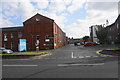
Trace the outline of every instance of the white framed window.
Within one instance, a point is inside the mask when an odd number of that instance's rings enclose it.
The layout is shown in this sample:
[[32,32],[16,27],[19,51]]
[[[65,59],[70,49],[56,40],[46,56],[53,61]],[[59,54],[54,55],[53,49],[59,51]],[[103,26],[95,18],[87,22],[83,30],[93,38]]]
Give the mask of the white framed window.
[[111,35],[110,37],[109,35],[109,39],[112,39]]
[[120,33],[117,34],[120,35]]
[[45,35],[45,39],[48,39],[49,37],[49,35]]
[[7,33],[4,33],[4,41],[7,41]]
[[7,46],[5,42],[4,44],[4,48],[8,47]]
[[11,34],[11,38],[14,38],[14,36],[12,32]]
[[36,35],[36,40],[40,40],[40,35]]
[[119,29],[119,24],[117,22],[117,29]]
[[109,30],[111,31],[111,27]]
[[36,21],[39,22],[40,20],[40,18],[36,18]]
[[45,42],[50,42],[50,39],[45,39]]
[[12,42],[11,44],[11,49],[13,49],[14,48],[14,44]]
[[13,46],[13,43],[11,43],[11,50]]
[[18,32],[18,38],[22,38],[22,32]]

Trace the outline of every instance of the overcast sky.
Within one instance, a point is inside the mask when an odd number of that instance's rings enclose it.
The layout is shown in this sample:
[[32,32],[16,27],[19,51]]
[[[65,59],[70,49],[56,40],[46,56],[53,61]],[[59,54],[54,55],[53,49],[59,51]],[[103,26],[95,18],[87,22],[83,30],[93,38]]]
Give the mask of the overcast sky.
[[93,25],[99,25],[107,23],[105,22],[108,18],[109,24],[115,23],[114,22],[118,16],[118,1],[120,0],[9,0],[11,1],[6,0],[2,0],[0,3],[0,17],[0,27],[12,27],[23,26],[23,22],[33,16],[38,13],[48,17],[54,19],[55,21],[64,32],[66,32],[66,33],[68,37],[81,38],[86,35],[90,36],[89,35],[89,27]]

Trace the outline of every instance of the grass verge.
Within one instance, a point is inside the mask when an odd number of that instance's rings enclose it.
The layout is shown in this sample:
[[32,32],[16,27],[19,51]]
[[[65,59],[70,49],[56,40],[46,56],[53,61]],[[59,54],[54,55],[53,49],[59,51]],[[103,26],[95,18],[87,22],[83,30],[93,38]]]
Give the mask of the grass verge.
[[104,49],[107,50],[120,50],[120,48],[111,48],[109,49]]
[[4,54],[0,54],[1,55],[37,55],[48,54],[50,52],[23,52],[19,53],[14,53]]

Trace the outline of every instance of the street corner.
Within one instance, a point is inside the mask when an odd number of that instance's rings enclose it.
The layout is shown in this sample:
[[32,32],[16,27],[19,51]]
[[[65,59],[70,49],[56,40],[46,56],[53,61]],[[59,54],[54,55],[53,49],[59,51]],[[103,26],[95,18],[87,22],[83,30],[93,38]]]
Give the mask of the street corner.
[[6,54],[2,55],[2,59],[8,60],[6,59],[10,60],[11,59],[23,60],[27,60],[26,59],[28,60],[33,58],[34,57],[47,56],[49,56],[53,54],[50,52],[24,52],[22,53],[16,53]]
[[95,52],[99,55],[100,55],[108,57],[120,57],[118,56],[113,54],[115,53],[104,52],[104,50],[99,50]]
[[53,54],[50,52],[45,52],[41,55],[44,56],[49,56]]

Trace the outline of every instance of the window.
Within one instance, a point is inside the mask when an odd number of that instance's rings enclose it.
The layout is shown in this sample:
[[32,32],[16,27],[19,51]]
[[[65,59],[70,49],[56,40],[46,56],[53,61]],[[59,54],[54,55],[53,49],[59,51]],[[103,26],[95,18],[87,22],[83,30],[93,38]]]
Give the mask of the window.
[[110,30],[111,32],[111,27]]
[[36,21],[39,22],[41,20],[38,18],[36,18]]
[[120,33],[117,34],[120,35]]
[[19,32],[18,34],[18,38],[22,38],[22,32]]
[[119,29],[119,24],[117,22],[117,29]]
[[45,39],[49,39],[49,35],[47,35],[46,34]]
[[36,40],[40,40],[40,35],[37,35],[36,38]]
[[4,33],[4,41],[7,41],[7,33]]
[[14,48],[14,44],[12,42],[11,44],[11,49],[13,49]]
[[12,32],[11,34],[11,38],[14,38],[14,36]]
[[45,39],[45,42],[50,42],[50,39]]
[[7,46],[5,42],[4,44],[4,48],[8,47]]
[[109,40],[110,39],[113,37],[109,36]]

